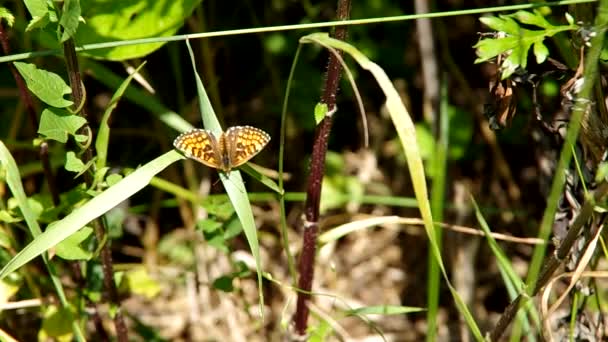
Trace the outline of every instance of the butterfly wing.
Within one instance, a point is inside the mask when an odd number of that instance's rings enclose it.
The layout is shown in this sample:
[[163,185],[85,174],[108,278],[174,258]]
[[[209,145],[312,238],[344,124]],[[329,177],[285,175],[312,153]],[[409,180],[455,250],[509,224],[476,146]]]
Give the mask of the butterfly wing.
[[193,129],[193,130],[183,133],[175,139],[173,145],[176,148],[190,158],[200,162],[205,165],[215,168],[221,168],[221,152],[217,140],[211,131],[200,129]]
[[230,161],[230,166],[233,168],[240,166],[248,161],[261,151],[270,140],[270,136],[265,132],[257,128],[249,126],[235,126],[230,128],[225,132],[226,146],[226,153],[228,154]]

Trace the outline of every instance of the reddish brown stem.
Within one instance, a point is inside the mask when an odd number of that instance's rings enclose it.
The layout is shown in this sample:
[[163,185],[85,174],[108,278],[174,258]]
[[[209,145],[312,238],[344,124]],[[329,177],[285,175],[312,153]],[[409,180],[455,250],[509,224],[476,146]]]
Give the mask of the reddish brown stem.
[[[298,287],[299,289],[296,310],[294,317],[294,323],[295,333],[300,336],[304,336],[306,332],[309,313],[308,303],[310,299],[310,293],[314,276],[315,255],[318,231],[319,208],[322,184],[328,140],[332,124],[332,115],[327,115],[316,128],[315,138],[312,152],[310,173],[308,181],[306,202],[302,252],[300,258]],[[321,99],[321,102],[326,104],[330,113],[335,110],[336,102],[336,96],[341,75],[342,67],[335,55],[330,54],[324,89]],[[345,20],[349,18],[351,0],[338,0],[337,20]],[[335,39],[345,40],[347,31],[345,27],[336,27],[333,35]]]
[[[114,323],[118,342],[128,342],[128,333],[124,319],[120,309],[120,301],[114,280],[112,258],[109,244],[106,243],[102,246],[100,254],[103,272],[103,281],[109,302],[118,309],[114,317]],[[87,117],[85,107],[80,105],[84,102],[84,91],[73,39],[68,39],[63,45],[69,79],[75,108],[81,108],[79,115]],[[106,240],[107,231],[104,220],[101,217],[93,221],[94,228],[97,240],[101,243]],[[92,159],[92,152],[90,148],[83,153],[83,161],[86,163]],[[92,177],[90,173],[85,173],[85,180],[89,186],[92,184]],[[82,130],[89,130],[88,124]]]

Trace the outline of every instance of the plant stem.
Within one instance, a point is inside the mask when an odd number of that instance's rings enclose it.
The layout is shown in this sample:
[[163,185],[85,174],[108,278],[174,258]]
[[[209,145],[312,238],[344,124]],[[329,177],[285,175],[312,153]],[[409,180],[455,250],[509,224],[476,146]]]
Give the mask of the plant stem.
[[[109,245],[106,241],[107,230],[104,217],[94,220],[93,225],[98,243],[103,243],[100,254],[102,266],[104,287],[107,292],[109,301],[112,306],[117,309],[113,318],[116,332],[118,342],[128,342],[128,333],[120,307],[120,302],[116,286],[114,282],[113,266],[111,252]],[[80,108],[79,115],[87,117],[85,108],[82,104],[84,100],[84,89],[73,39],[69,38],[63,45],[66,63],[74,104],[74,108]],[[83,161],[85,164],[92,159],[92,151],[88,147],[83,154]],[[93,179],[90,173],[86,172],[85,177],[86,184],[91,186]],[[87,123],[82,130],[90,130]]]
[[[332,123],[332,115],[336,108],[336,95],[341,75],[342,67],[335,55],[330,54],[324,89],[321,99],[321,102],[327,105],[328,113],[316,128],[315,139],[312,152],[310,175],[308,180],[307,193],[305,205],[305,215],[303,243],[299,266],[299,277],[298,285],[299,289],[296,310],[294,317],[295,333],[303,337],[306,333],[309,311],[308,304],[314,276],[314,266],[318,231],[319,207],[328,141]],[[351,4],[350,0],[338,0],[337,20],[348,20]],[[347,27],[341,26],[336,28],[332,37],[342,40],[346,39]]]

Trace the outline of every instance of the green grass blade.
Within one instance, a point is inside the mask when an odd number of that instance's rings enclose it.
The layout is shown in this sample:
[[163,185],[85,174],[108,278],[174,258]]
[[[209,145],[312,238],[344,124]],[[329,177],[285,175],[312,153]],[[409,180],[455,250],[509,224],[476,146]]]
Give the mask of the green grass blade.
[[[477,204],[473,197],[471,197],[471,201],[474,207],[476,217],[483,231],[484,231],[487,242],[495,257],[502,277],[508,292],[510,300],[514,300],[517,296],[525,290],[525,283],[517,274],[513,268],[507,256],[502,250],[492,235],[490,229]],[[516,316],[526,331],[530,331],[530,324],[526,315],[521,312]],[[540,321],[538,312],[530,305],[525,305],[529,310],[531,316],[537,325],[540,326]],[[528,333],[528,341],[536,341],[536,337],[532,333]]]
[[185,157],[173,150],[159,157],[139,168],[114,185],[98,195],[64,218],[49,225],[45,232],[38,236],[3,267],[0,273],[0,279],[2,279],[34,258],[40,255],[83,227],[90,222],[102,215],[146,186],[154,176],[176,161]]
[[107,155],[109,140],[110,128],[108,123],[110,116],[133,78],[146,63],[144,62],[123,81],[113,95],[111,100],[102,117],[95,144],[96,154],[97,154],[96,167],[99,170],[106,166]]
[[[449,145],[449,122],[448,103],[449,95],[447,89],[447,77],[443,77],[440,100],[440,106],[438,115],[439,125],[439,135],[437,141],[435,152],[435,162],[436,170],[432,178],[431,204],[433,219],[437,222],[443,222],[443,213],[445,206],[445,194],[447,167],[447,157]],[[428,327],[426,341],[432,341],[436,340],[437,330],[437,323],[440,289],[440,273],[439,266],[429,250],[428,260],[427,295],[427,302],[428,308],[427,317]],[[436,224],[435,229],[436,239],[439,249],[441,249],[442,241],[442,228]]]
[[[252,253],[255,259],[260,300],[260,313],[263,319],[263,313],[264,299],[262,289],[262,268],[259,251],[259,245],[257,235],[257,231],[251,207],[241,175],[238,170],[232,170],[228,174],[220,172],[220,177],[229,198],[241,223],[244,232]],[[193,52],[188,41],[186,43],[190,54],[198,91],[200,110],[205,128],[210,130],[218,135],[223,131],[212,107],[206,92],[202,81],[197,71]]]

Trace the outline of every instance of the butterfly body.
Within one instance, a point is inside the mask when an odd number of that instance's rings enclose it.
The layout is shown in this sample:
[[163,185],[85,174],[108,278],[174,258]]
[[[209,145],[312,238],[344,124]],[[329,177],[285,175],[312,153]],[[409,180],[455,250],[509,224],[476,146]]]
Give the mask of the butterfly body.
[[188,157],[198,161],[205,165],[215,168],[227,173],[233,168],[235,168],[247,162],[263,149],[266,144],[270,141],[270,136],[265,132],[257,128],[249,126],[234,126],[229,128],[217,137],[211,131],[202,129],[196,129],[183,133],[174,140],[174,146]]

